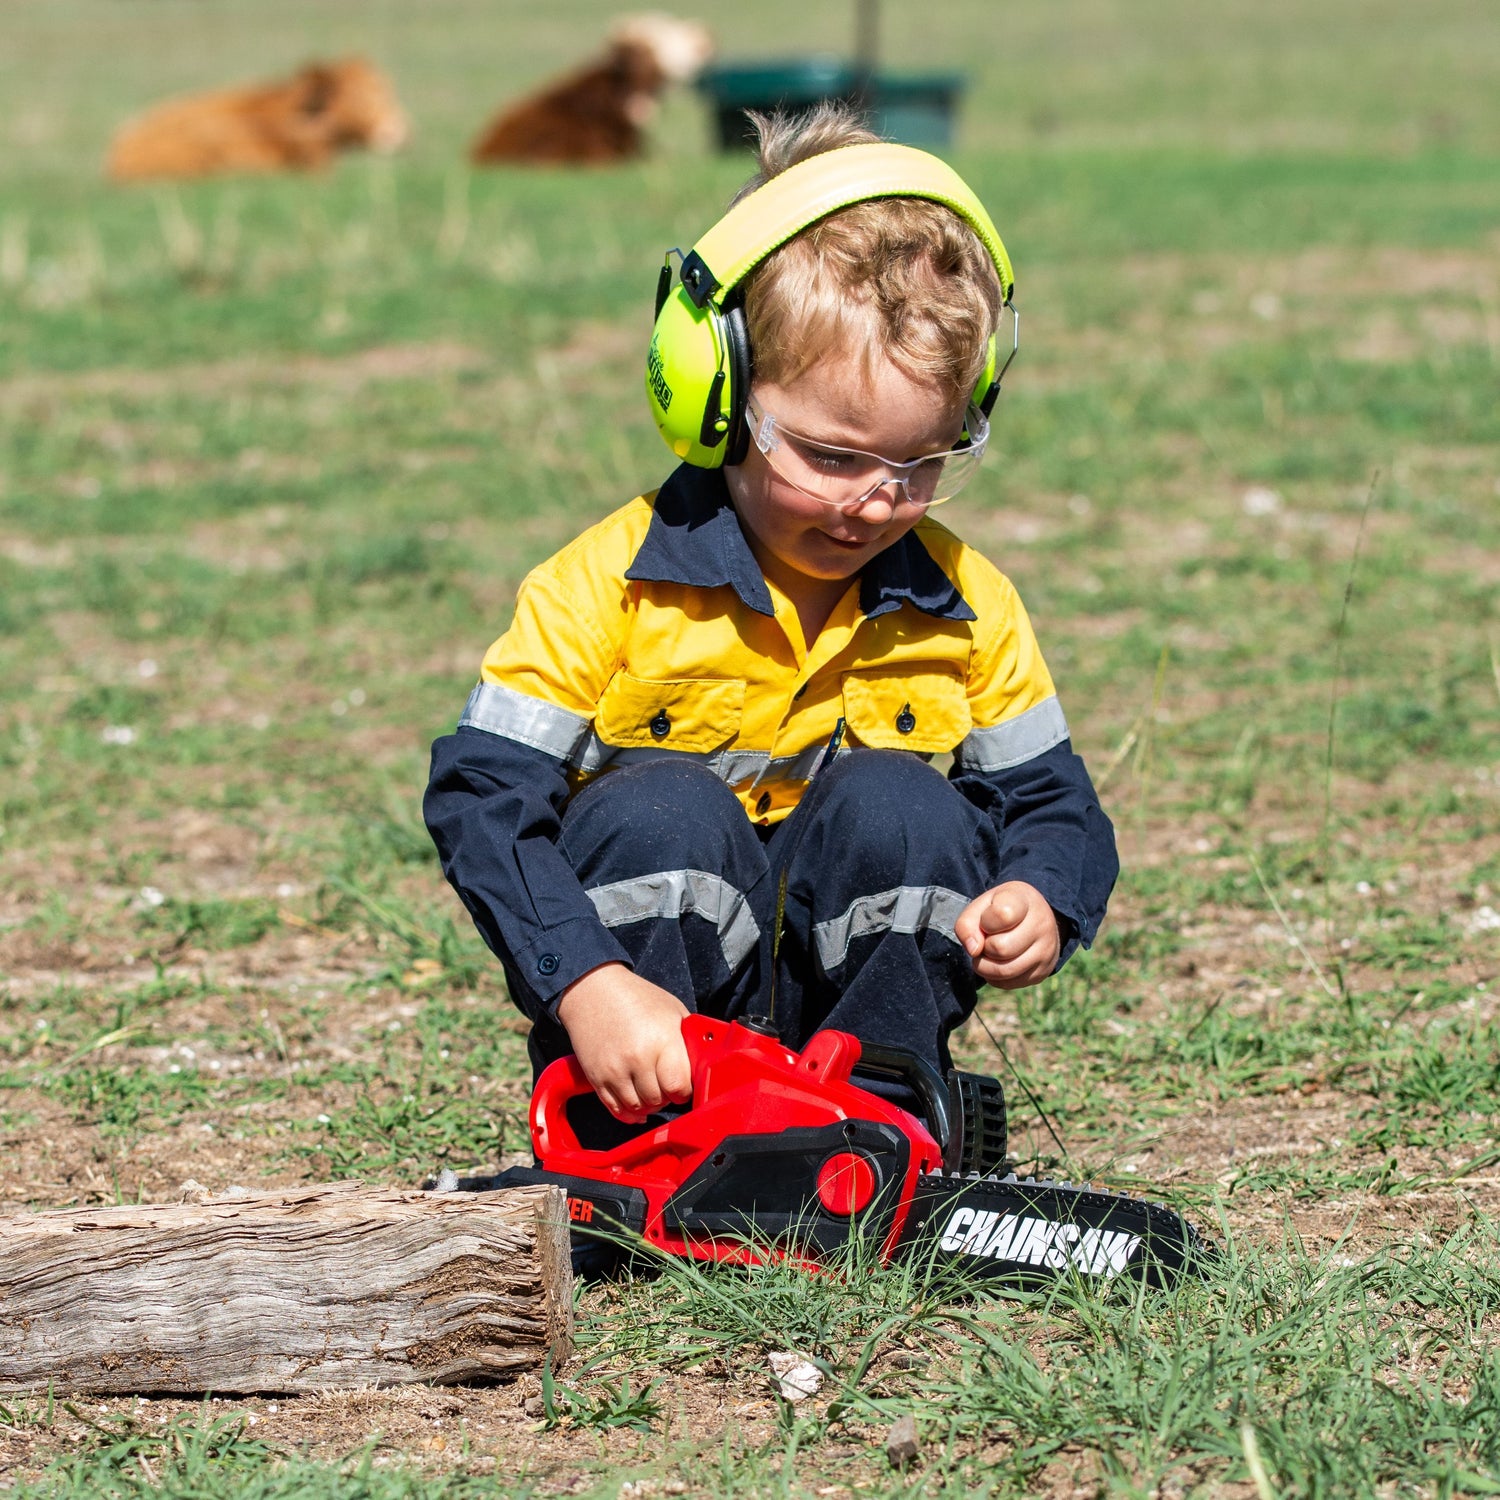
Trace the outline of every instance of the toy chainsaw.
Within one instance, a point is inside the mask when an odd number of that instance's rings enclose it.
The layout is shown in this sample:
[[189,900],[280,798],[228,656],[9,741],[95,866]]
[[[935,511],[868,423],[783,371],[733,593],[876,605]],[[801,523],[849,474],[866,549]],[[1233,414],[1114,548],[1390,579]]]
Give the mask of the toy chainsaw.
[[[1025,1287],[1071,1275],[1109,1280],[1124,1273],[1161,1286],[1203,1270],[1216,1253],[1189,1224],[1163,1205],[1092,1187],[1016,1176],[1007,1171],[1005,1101],[999,1080],[954,1070],[943,1076],[916,1054],[871,1045],[840,1031],[819,1031],[799,1054],[759,1025],[688,1015],[681,1025],[691,1065],[692,1103],[675,1117],[653,1116],[641,1133],[603,1150],[582,1145],[572,1112],[584,1102],[600,1107],[576,1057],[563,1057],[545,1068],[533,1093],[530,1120],[536,1167],[515,1167],[493,1176],[439,1179],[439,1189],[479,1191],[546,1182],[565,1189],[577,1268],[591,1268],[590,1245],[639,1238],[660,1251],[694,1259],[754,1264],[775,1256],[818,1261],[861,1234],[876,1242],[881,1261],[919,1257],[983,1280]],[[856,1072],[919,1103],[923,1118],[852,1080]]]

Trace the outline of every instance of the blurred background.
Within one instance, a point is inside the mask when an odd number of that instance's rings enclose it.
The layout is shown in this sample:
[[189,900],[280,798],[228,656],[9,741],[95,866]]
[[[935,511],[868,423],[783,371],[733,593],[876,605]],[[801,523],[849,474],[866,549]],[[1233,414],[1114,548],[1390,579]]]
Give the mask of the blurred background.
[[[1011,4],[1001,9],[972,0],[925,7],[910,0],[886,0],[874,9],[881,66],[896,72],[958,72],[969,81],[960,145],[975,151],[1114,149],[1167,145],[1240,154],[1279,148],[1384,154],[1442,146],[1475,152],[1494,148],[1493,17],[1486,5],[1437,0],[1420,11],[1381,0],[1196,6],[1165,0],[1130,5],[1098,0]],[[413,166],[448,163],[498,103],[584,61],[629,6],[573,0],[542,8],[503,0],[437,0],[430,5],[274,0],[251,8],[186,0],[17,0],[7,8],[4,70],[7,182],[54,174],[84,177],[122,116],[166,96],[284,73],[307,57],[363,53],[391,72],[419,129],[408,158]],[[722,14],[673,10],[710,25],[719,60],[855,55],[863,10],[858,0],[813,6],[764,0]],[[708,142],[698,108],[686,104],[654,145],[671,155],[699,156]]]
[[[0,1184],[12,1200],[164,1193],[187,1175],[263,1180],[357,1170],[409,1181],[443,1156],[466,1165],[518,1147],[525,1069],[497,972],[442,882],[417,813],[431,737],[450,728],[528,567],[669,470],[641,397],[642,359],[660,256],[709,225],[751,168],[748,154],[719,152],[708,101],[688,84],[666,87],[639,158],[608,166],[471,166],[466,151],[495,111],[597,56],[623,7],[456,0],[8,0],[0,49],[0,977]],[[1143,1131],[1203,1088],[1250,1100],[1304,1081],[1354,1025],[1345,997],[1405,1018],[1361,1047],[1430,1046],[1479,979],[1500,889],[1496,796],[1500,271],[1500,16],[1485,0],[1012,1],[886,2],[877,15],[883,68],[963,77],[949,155],[989,205],[1015,259],[1025,329],[985,475],[944,517],[1012,575],[1031,608],[1076,734],[1121,831],[1126,871],[1105,940],[1038,994],[992,1001],[993,1023],[1029,1038],[1028,1065],[1092,1167],[1147,1160]],[[291,75],[307,61],[355,55],[385,72],[411,128],[398,153],[350,152],[309,173],[107,182],[104,157],[121,123],[169,97]],[[707,17],[718,63],[856,53],[859,8],[768,0]],[[1214,1179],[1217,1145],[1173,1157],[1189,1178]],[[1345,1144],[1329,1160],[1358,1177],[1364,1157]]]
[[[1118,829],[1125,871],[1098,944],[1037,990],[981,998],[987,1024],[955,1039],[962,1064],[1011,1076],[1012,1140],[1025,1169],[1150,1190],[1267,1260],[1238,1300],[1193,1299],[1157,1321],[1131,1297],[1080,1312],[988,1308],[1013,1384],[920,1385],[954,1426],[914,1483],[989,1493],[1187,1493],[1192,1471],[1237,1480],[1252,1417],[1287,1493],[1451,1489],[1461,1466],[1494,1473],[1492,1295],[1500,1106],[1500,399],[1500,10],[1489,0],[888,0],[881,6],[766,0],[704,16],[717,66],[858,57],[872,36],[882,72],[961,78],[946,153],[988,204],[1014,258],[1024,327],[984,473],[942,517],[1011,575],[1032,613],[1072,727]],[[719,151],[710,100],[635,55],[604,136],[642,151],[609,165],[473,165],[468,153],[498,113],[529,99],[523,141],[585,118],[546,90],[600,60],[626,8],[580,0],[6,0],[0,12],[0,1203],[50,1205],[176,1198],[179,1184],[270,1186],[356,1175],[393,1185],[526,1157],[525,1027],[438,866],[418,813],[431,738],[451,728],[527,569],[670,469],[642,398],[643,356],[662,251],[692,244],[751,170],[748,153]],[[747,1446],[750,1488],[786,1490],[797,1461],[846,1481],[852,1417],[746,1425],[767,1339],[801,1337],[823,1300],[790,1291],[695,1375],[700,1325],[663,1283],[581,1302],[580,1339],[612,1327],[662,1363],[639,1378],[643,1413],[658,1374]],[[250,1469],[289,1442],[343,1458],[378,1426],[433,1464],[534,1473],[577,1490],[578,1429],[538,1438],[510,1392],[468,1393],[473,1433],[443,1449],[427,1407],[264,1405]],[[104,167],[120,128],[165,100],[278,79],[284,150],[327,162],[297,173],[112,181]],[[329,146],[341,92],[306,64],[358,57],[380,72],[410,133],[392,154]],[[97,1445],[104,1416],[70,1427],[48,1402],[0,1412],[0,1470]],[[595,1413],[638,1446],[625,1376]],[[708,1438],[692,1493],[719,1492],[720,1438]],[[79,1469],[79,1495],[126,1482]],[[875,1432],[871,1483],[893,1483]]]

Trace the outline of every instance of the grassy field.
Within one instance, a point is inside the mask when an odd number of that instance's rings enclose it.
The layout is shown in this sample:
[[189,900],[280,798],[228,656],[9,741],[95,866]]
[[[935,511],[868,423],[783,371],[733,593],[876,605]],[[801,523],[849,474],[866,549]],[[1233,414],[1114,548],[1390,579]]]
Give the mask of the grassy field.
[[[1101,942],[1036,992],[986,995],[982,1013],[1057,1131],[1015,1101],[1027,1166],[1149,1191],[1191,1214],[1229,1247],[1222,1280],[1175,1296],[1059,1294],[1053,1301],[962,1299],[909,1273],[705,1275],[691,1269],[580,1294],[581,1354],[557,1385],[195,1403],[0,1398],[0,1485],[19,1495],[331,1496],[653,1495],[1446,1496],[1500,1494],[1500,278],[1500,18],[1480,0],[1033,5],[885,6],[887,55],[971,77],[955,162],[988,201],[1015,257],[1026,339],[1000,414],[996,461],[947,518],[1018,582],[1120,836],[1125,871]],[[173,1198],[179,1183],[277,1185],[355,1175],[387,1184],[512,1158],[525,1148],[525,1039],[487,954],[443,882],[417,812],[430,738],[450,727],[527,568],[667,470],[638,387],[656,265],[728,199],[748,163],[712,154],[696,100],[669,102],[649,162],[615,171],[470,174],[460,148],[498,100],[577,56],[610,5],[267,3],[233,10],[192,0],[12,0],[0,64],[0,1199],[8,1208]],[[361,50],[392,70],[419,132],[397,162],[350,160],[321,178],[112,191],[97,170],[112,124],[160,94]],[[849,14],[770,0],[717,26],[725,55],[846,47]],[[819,1398],[791,1408],[772,1395],[766,1353],[797,1348],[827,1371]],[[920,1457],[892,1470],[883,1436],[901,1412],[916,1414]],[[977,1027],[961,1039],[970,1066],[1008,1068]]]

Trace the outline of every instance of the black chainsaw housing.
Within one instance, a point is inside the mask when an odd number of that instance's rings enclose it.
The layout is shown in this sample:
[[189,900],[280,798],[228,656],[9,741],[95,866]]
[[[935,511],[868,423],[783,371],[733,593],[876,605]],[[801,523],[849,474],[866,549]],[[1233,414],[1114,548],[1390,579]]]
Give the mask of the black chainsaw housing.
[[575,1237],[596,1234],[613,1239],[625,1234],[638,1235],[644,1231],[648,1207],[645,1193],[634,1187],[534,1168],[515,1166],[496,1174],[459,1178],[452,1191],[485,1192],[520,1186],[545,1185],[562,1187],[567,1197],[570,1230]]
[[942,1151],[944,1169],[954,1174],[1003,1172],[1007,1164],[1007,1119],[1003,1086],[997,1077],[950,1069],[942,1075],[923,1057],[900,1047],[864,1043],[855,1072],[904,1089]]
[[[663,1217],[668,1226],[691,1238],[755,1240],[826,1252],[845,1244],[853,1231],[884,1237],[897,1210],[910,1156],[909,1141],[894,1127],[874,1121],[848,1119],[840,1124],[786,1129],[775,1135],[730,1136],[695,1169],[666,1203]],[[851,1153],[862,1157],[873,1173],[875,1186],[868,1204],[856,1215],[837,1214],[824,1206],[818,1195],[818,1173],[830,1158]]]

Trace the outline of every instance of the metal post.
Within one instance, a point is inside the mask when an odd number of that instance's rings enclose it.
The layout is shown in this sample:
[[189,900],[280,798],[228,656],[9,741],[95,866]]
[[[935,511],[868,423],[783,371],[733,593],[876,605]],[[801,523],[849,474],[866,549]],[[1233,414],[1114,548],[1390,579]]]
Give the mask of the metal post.
[[878,67],[879,27],[878,0],[856,0],[855,59],[856,65],[861,74],[872,77]]
[[876,76],[878,65],[879,37],[879,0],[856,0],[854,52],[855,76],[855,101],[867,116],[873,115],[876,96]]

